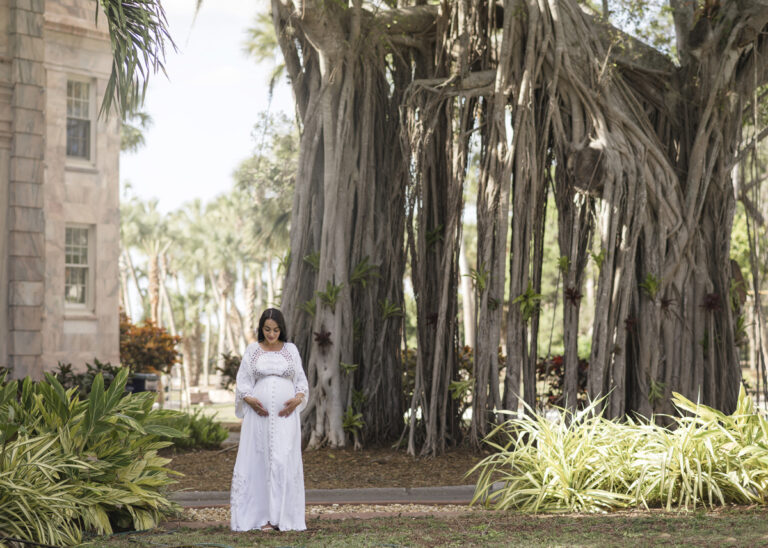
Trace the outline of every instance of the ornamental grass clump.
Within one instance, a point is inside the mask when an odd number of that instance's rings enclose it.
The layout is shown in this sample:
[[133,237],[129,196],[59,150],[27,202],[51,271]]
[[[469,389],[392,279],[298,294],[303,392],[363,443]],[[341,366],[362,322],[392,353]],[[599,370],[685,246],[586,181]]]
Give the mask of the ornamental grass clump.
[[660,427],[652,420],[607,420],[598,411],[601,402],[594,402],[582,411],[572,413],[562,409],[560,420],[551,421],[542,416],[531,414],[509,420],[499,426],[488,436],[487,443],[497,451],[480,462],[471,472],[481,471],[472,503],[482,501],[490,507],[535,512],[603,512],[631,506],[661,506],[667,509],[729,504],[765,504],[768,497],[768,421],[757,412],[751,400],[742,389],[735,413],[728,415],[675,394],[673,400],[680,413],[670,427]]
[[64,546],[80,543],[83,533],[109,534],[116,530],[152,528],[165,516],[174,515],[179,509],[163,495],[162,488],[173,482],[166,466],[170,460],[158,456],[157,451],[172,444],[160,438],[173,438],[185,435],[178,429],[184,420],[178,412],[152,409],[154,393],[124,394],[128,370],[119,371],[109,388],[105,390],[102,375],[96,375],[88,399],[80,399],[77,388],[66,389],[50,374],[43,382],[13,381],[4,385],[0,378],[0,537]]

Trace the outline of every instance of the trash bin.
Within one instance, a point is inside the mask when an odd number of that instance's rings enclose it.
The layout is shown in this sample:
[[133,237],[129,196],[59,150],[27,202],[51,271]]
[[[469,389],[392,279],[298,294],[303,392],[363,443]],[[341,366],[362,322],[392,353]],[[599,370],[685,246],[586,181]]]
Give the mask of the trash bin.
[[142,392],[146,391],[157,392],[159,376],[154,373],[134,373],[131,378],[134,393]]

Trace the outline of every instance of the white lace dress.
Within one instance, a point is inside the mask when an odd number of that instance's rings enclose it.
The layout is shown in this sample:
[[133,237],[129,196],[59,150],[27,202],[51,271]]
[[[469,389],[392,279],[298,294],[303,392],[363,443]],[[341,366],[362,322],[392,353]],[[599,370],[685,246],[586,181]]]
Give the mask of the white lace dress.
[[[266,351],[256,342],[246,348],[236,379],[236,416],[243,419],[230,496],[231,506],[231,530],[244,531],[260,528],[268,522],[284,530],[305,530],[305,498],[301,449],[300,413],[307,404],[308,386],[296,345],[284,342],[283,349],[276,351]],[[289,417],[279,417],[286,401],[294,397],[299,391],[305,394],[304,401]],[[242,399],[247,396],[257,398],[268,412],[269,416],[261,417]]]

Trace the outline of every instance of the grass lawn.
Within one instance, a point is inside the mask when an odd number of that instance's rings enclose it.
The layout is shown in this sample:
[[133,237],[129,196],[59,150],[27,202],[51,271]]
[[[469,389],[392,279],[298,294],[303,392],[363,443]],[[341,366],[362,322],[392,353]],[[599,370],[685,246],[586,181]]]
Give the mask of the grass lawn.
[[307,532],[233,533],[222,527],[137,533],[94,539],[82,546],[135,548],[141,546],[189,547],[203,545],[224,547],[279,546],[427,546],[599,546],[603,548],[611,546],[768,546],[768,509],[731,508],[712,512],[665,513],[660,511],[642,512],[619,512],[608,515],[540,515],[488,512],[478,512],[462,515],[439,514],[434,516],[335,520],[309,520]]

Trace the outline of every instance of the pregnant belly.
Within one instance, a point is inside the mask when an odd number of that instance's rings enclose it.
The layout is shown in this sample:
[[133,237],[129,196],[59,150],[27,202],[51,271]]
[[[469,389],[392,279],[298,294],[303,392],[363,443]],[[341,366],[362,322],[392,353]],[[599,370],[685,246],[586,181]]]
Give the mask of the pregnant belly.
[[256,383],[254,390],[254,395],[262,404],[266,408],[270,415],[276,416],[284,407],[286,401],[294,397],[295,393],[292,381],[284,377],[272,376],[266,376]]

